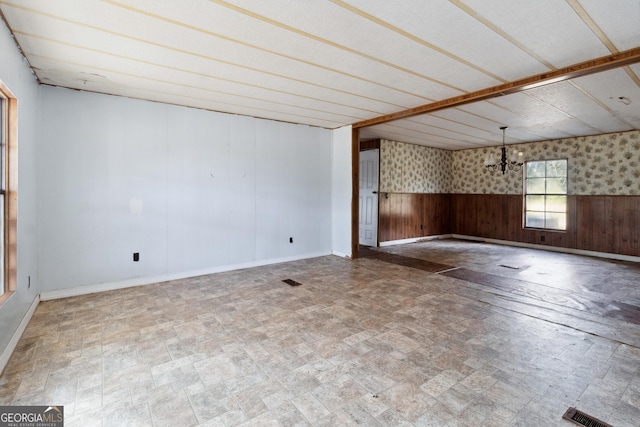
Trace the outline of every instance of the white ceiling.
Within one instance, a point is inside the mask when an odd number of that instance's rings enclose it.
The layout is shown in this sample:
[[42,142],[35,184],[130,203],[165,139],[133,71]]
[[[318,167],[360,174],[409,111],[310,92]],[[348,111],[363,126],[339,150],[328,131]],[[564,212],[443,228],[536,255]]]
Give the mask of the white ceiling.
[[[0,0],[0,10],[41,83],[328,128],[351,124],[476,91],[640,46],[640,0],[397,0],[391,1],[351,0],[103,0]],[[502,140],[500,126],[508,125],[507,144],[640,129],[640,62],[636,64],[470,104],[361,129],[361,139],[377,137],[447,149],[459,149],[496,145]]]

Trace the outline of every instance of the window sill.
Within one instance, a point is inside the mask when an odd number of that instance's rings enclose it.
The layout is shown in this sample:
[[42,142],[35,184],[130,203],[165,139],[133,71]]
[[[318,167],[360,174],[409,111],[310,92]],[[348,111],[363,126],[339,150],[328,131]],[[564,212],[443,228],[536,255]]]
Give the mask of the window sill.
[[14,294],[15,294],[15,291],[7,291],[2,295],[0,297],[0,309],[9,298]]
[[524,230],[535,231],[547,232],[554,233],[567,233],[567,230],[551,229],[541,228],[527,227],[523,227]]

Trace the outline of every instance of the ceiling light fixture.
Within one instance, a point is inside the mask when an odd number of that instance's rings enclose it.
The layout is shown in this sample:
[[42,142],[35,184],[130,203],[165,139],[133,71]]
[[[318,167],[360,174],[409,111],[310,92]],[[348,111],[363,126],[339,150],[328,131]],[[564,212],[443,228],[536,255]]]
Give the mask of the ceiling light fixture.
[[503,133],[501,152],[501,158],[500,163],[496,163],[496,157],[492,154],[486,154],[484,165],[486,171],[493,175],[499,171],[505,174],[507,170],[518,171],[522,170],[522,167],[524,163],[523,158],[523,153],[514,149],[509,160],[507,160],[505,141],[505,131],[509,127],[505,126],[500,127]]

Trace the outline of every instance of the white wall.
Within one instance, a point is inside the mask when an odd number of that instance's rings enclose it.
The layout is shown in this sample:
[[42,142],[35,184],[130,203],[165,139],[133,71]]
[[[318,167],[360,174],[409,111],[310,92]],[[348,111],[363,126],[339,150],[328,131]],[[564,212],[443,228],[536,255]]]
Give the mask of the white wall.
[[331,215],[332,223],[332,250],[335,255],[342,256],[352,256],[351,243],[351,213],[352,191],[352,155],[351,151],[352,143],[352,126],[346,126],[333,131],[332,146],[332,211]]
[[[37,271],[37,209],[36,148],[39,135],[39,108],[40,92],[39,87],[27,64],[23,60],[11,36],[4,23],[0,22],[0,78],[18,99],[18,150],[19,154],[18,199],[18,264],[17,291],[0,308],[0,370],[11,352],[9,346],[22,320],[39,293],[39,277]],[[31,277],[31,287],[28,288],[28,277]]]
[[[328,130],[122,98],[49,87],[42,87],[42,141],[39,160],[40,178],[39,240],[40,274],[43,292],[121,281],[139,277],[154,277],[226,266],[244,265],[331,253],[332,132]],[[140,252],[140,262],[132,262],[132,252]]]

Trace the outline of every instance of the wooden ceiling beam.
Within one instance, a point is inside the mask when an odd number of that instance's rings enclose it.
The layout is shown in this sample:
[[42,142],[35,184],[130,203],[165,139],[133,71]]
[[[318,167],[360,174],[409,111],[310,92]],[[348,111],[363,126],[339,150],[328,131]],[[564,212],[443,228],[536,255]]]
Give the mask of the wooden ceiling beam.
[[374,118],[361,121],[351,124],[354,129],[381,124],[396,120],[433,112],[474,102],[482,101],[530,89],[541,86],[588,75],[640,62],[640,46],[622,52],[586,61],[580,63],[495,86],[404,110]]

